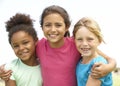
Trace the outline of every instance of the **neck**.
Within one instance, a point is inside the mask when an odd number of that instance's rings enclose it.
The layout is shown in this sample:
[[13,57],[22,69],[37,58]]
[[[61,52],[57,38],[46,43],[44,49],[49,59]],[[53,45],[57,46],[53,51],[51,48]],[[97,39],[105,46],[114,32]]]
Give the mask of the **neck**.
[[89,63],[92,59],[97,57],[98,55],[95,51],[95,54],[90,55],[92,56],[84,57],[83,55],[82,62],[84,64],[85,64]]
[[49,45],[53,48],[59,48],[63,46],[64,44],[64,39],[53,43],[49,42]]
[[37,66],[39,63],[36,57],[30,59],[26,61],[24,61],[22,60],[23,63],[30,66]]

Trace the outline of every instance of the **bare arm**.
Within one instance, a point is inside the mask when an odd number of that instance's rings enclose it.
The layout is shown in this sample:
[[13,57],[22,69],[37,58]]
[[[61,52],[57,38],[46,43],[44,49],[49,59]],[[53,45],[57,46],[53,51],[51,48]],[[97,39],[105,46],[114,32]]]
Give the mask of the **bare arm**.
[[87,81],[86,86],[101,86],[101,81],[98,79],[96,79],[92,78],[89,74],[89,77]]
[[15,81],[10,79],[6,81],[5,82],[5,86],[17,86]]
[[92,70],[92,74],[90,75],[94,78],[100,78],[106,75],[110,72],[111,72],[115,69],[116,65],[116,63],[115,59],[111,58],[99,50],[98,51],[99,55],[103,56],[108,62],[108,64],[100,63],[102,62],[96,63],[94,64]]
[[107,60],[109,64],[107,64],[108,67],[107,68],[108,72],[112,72],[116,67],[116,63],[115,59],[112,58],[103,53],[102,51],[98,50],[98,54],[102,56]]

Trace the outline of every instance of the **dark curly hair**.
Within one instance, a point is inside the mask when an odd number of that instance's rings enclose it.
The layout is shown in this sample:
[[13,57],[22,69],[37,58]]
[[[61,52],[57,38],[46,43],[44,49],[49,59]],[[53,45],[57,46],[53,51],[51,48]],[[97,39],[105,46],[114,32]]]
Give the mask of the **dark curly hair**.
[[37,40],[38,39],[37,34],[33,26],[33,21],[35,21],[31,19],[29,15],[24,14],[20,13],[16,13],[16,15],[12,16],[6,23],[5,21],[6,26],[5,24],[6,30],[8,32],[9,42],[11,45],[11,38],[13,35],[15,33],[19,31],[23,31],[27,33],[32,36],[34,40]]

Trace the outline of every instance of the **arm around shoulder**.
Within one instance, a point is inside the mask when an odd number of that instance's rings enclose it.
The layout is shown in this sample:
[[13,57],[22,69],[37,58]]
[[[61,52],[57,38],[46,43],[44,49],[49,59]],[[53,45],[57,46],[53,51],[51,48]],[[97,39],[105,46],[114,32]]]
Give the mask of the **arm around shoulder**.
[[103,53],[103,52],[98,49],[98,51],[99,55],[103,56],[108,62],[108,64],[106,66],[108,72],[112,72],[116,67],[116,60]]

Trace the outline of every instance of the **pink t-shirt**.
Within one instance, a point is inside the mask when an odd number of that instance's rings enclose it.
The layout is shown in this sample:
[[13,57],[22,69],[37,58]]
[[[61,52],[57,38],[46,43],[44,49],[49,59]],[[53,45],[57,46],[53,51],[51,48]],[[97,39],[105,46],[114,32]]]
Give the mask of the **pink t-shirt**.
[[36,52],[38,57],[40,61],[41,68],[43,81],[43,85],[46,86],[77,86],[76,76],[75,73],[76,69],[76,65],[78,62],[80,58],[80,55],[75,46],[73,38],[65,38],[65,43],[62,47],[58,48],[51,48],[50,45],[49,45],[47,40],[43,38],[43,39],[40,40],[37,45]]

